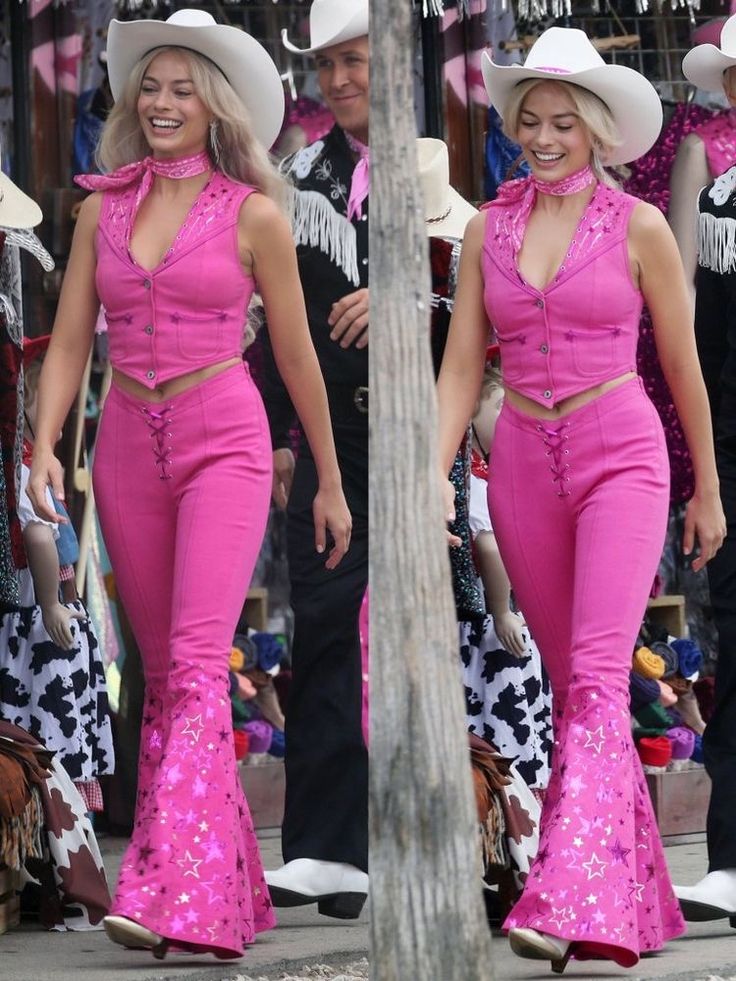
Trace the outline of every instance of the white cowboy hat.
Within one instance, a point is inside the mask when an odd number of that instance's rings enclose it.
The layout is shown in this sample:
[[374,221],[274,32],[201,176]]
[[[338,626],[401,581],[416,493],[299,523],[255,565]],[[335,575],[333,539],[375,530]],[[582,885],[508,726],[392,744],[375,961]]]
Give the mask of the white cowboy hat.
[[369,0],[313,0],[310,10],[309,20],[310,28],[310,47],[300,49],[289,41],[287,28],[281,31],[282,44],[290,51],[299,54],[311,54],[321,49],[369,34]]
[[43,216],[41,209],[34,201],[17,187],[4,173],[0,172],[0,227],[12,229],[26,229],[34,227],[41,223]]
[[449,184],[449,156],[447,146],[442,140],[430,138],[420,138],[416,140],[419,181],[423,197],[426,234],[430,237],[438,237],[462,239],[468,221],[478,212]]
[[723,91],[723,72],[736,64],[736,15],[728,18],[720,31],[720,48],[711,43],[699,44],[686,54],[682,64],[682,71],[686,78],[698,87],[707,91]]
[[247,33],[235,27],[217,24],[211,14],[195,9],[175,11],[166,21],[143,20],[128,22],[111,20],[107,37],[107,67],[113,99],[118,99],[135,65],[145,55],[157,47],[174,46],[191,50],[207,57],[220,69],[249,112],[255,137],[269,150],[281,129],[284,112],[284,93],[278,69],[264,47]]
[[487,92],[492,103],[503,117],[508,99],[514,87],[525,79],[539,79],[572,82],[598,96],[610,110],[622,141],[603,162],[608,165],[622,164],[635,160],[650,149],[660,133],[663,115],[660,99],[651,83],[640,73],[625,66],[605,63],[584,32],[578,29],[553,27],[545,31],[532,46],[523,65],[500,66],[493,63],[486,51],[482,58],[482,72]]

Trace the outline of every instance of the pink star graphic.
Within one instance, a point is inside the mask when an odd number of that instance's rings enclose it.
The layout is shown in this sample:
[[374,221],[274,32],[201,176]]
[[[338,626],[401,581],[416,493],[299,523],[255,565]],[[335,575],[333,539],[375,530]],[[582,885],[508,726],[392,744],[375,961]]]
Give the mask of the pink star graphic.
[[614,864],[626,864],[626,860],[632,849],[628,848],[624,848],[618,837],[612,846],[608,846],[608,850],[612,856]]

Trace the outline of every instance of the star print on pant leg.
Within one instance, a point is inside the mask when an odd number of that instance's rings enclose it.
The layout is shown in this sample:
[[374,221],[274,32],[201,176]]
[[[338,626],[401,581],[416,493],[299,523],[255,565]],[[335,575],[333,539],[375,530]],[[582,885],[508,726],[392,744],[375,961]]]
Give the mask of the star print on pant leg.
[[603,871],[609,863],[603,862],[599,860],[595,852],[593,852],[589,861],[581,864],[588,871],[588,880],[589,880],[597,876],[604,878],[604,873]]
[[203,863],[201,859],[194,859],[189,850],[187,850],[182,859],[176,860],[176,864],[181,868],[184,869],[183,876],[191,875],[196,878],[199,878],[198,866]]
[[193,736],[195,742],[198,742],[200,736],[204,728],[202,721],[202,717],[201,713],[191,718],[185,717],[186,725],[182,731],[182,735],[189,734]]

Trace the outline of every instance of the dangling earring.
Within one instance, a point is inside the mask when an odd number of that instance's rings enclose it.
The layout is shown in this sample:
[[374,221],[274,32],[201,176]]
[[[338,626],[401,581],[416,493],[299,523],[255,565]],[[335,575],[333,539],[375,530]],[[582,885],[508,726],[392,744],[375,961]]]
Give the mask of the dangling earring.
[[221,148],[218,138],[218,120],[214,118],[209,122],[209,134],[211,151],[215,165],[219,164]]

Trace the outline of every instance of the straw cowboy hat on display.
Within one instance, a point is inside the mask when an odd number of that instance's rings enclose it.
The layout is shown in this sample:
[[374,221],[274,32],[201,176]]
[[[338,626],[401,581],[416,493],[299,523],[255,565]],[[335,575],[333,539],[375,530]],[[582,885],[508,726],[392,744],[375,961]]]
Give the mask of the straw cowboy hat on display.
[[468,221],[478,212],[449,184],[449,156],[446,144],[439,139],[421,138],[416,140],[419,180],[423,198],[426,232],[429,237],[438,237],[462,239]]
[[271,147],[280,131],[284,113],[284,94],[279,72],[265,48],[247,33],[235,27],[217,24],[210,14],[199,9],[178,10],[165,21],[143,20],[127,22],[111,20],[107,37],[107,63],[110,86],[114,100],[118,99],[135,65],[143,56],[159,47],[175,46],[191,50],[208,58],[220,69],[249,112],[254,134],[267,149]]
[[369,0],[314,0],[311,6],[309,18],[310,32],[310,46],[306,48],[299,48],[289,41],[287,29],[283,29],[281,33],[282,44],[290,51],[299,54],[311,54],[322,49],[359,37],[369,35]]
[[720,31],[720,47],[710,43],[700,44],[687,53],[682,64],[682,71],[686,78],[698,87],[707,91],[723,91],[723,73],[729,68],[736,65],[736,16],[730,16]]
[[43,219],[42,211],[38,205],[15,185],[4,173],[0,172],[0,227],[11,229],[27,229],[37,226]]
[[583,31],[577,29],[552,27],[543,33],[530,49],[524,65],[499,66],[493,63],[487,52],[482,55],[482,72],[489,99],[503,117],[508,100],[514,87],[525,79],[539,79],[574,83],[598,96],[610,110],[622,141],[603,162],[607,165],[623,164],[635,160],[651,148],[660,133],[663,115],[660,99],[651,83],[639,72],[621,65],[606,64]]

